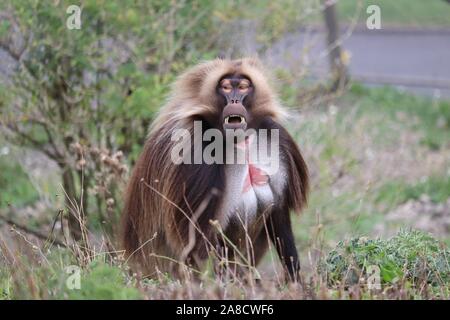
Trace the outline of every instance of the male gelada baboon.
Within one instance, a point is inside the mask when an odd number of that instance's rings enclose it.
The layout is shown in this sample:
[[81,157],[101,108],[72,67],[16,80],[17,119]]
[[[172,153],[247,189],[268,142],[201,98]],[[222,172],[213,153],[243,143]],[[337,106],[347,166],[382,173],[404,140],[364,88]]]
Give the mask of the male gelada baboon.
[[[300,267],[290,220],[290,211],[300,212],[306,203],[308,188],[308,176],[307,167],[295,142],[280,123],[285,113],[269,83],[261,62],[252,58],[235,60],[218,59],[197,65],[180,76],[173,86],[170,98],[162,108],[153,123],[143,151],[134,168],[127,190],[123,218],[123,238],[126,255],[134,268],[149,277],[155,277],[158,272],[167,272],[173,275],[179,275],[181,264],[199,270],[211,255],[220,258],[216,268],[222,273],[224,269],[242,272],[242,266],[253,268],[261,259],[271,243],[275,247],[289,279],[296,281]],[[235,163],[231,161],[191,161],[188,156],[186,161],[177,163],[173,158],[173,148],[178,142],[173,133],[181,131],[189,134],[191,149],[185,153],[196,153],[196,124],[201,126],[200,139],[200,156],[208,147],[207,140],[211,141],[221,133],[252,131],[254,137],[264,129],[271,138],[277,136],[278,140],[270,140],[272,145],[279,147],[277,170],[267,170],[256,162]],[[232,146],[240,150],[255,140],[246,135],[241,141],[237,134],[232,140]],[[214,141],[222,146],[229,142],[224,141]],[[216,150],[210,154],[217,157],[220,151]],[[205,140],[207,130],[213,133]]]

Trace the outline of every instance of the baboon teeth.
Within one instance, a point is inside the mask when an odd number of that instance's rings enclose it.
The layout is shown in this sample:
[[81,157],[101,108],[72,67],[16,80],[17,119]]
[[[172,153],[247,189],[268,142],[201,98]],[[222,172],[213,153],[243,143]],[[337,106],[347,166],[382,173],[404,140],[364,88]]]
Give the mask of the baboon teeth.
[[230,123],[230,119],[235,118],[239,118],[239,123],[246,123],[245,117],[244,117],[240,115],[230,115],[225,118],[225,123],[228,124]]

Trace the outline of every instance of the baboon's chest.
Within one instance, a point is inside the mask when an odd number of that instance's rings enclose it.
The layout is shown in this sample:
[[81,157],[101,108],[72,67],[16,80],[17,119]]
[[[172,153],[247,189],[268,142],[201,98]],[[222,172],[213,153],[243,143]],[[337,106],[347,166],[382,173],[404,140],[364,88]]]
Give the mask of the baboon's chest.
[[273,142],[262,139],[253,134],[242,142],[237,144],[235,148],[236,156],[236,163],[231,164],[227,163],[224,168],[225,178],[225,190],[221,208],[221,213],[225,223],[226,224],[232,221],[239,223],[252,224],[259,213],[270,212],[280,199],[286,183],[285,167],[282,163],[278,148],[278,141]]
[[286,179],[283,167],[281,165],[276,172],[273,172],[265,166],[260,164],[237,164],[225,166],[225,173],[226,179],[225,193],[222,204],[222,210],[226,216],[226,221],[235,220],[247,223],[252,223],[259,213],[269,212],[277,203],[282,196],[282,192],[284,188]]

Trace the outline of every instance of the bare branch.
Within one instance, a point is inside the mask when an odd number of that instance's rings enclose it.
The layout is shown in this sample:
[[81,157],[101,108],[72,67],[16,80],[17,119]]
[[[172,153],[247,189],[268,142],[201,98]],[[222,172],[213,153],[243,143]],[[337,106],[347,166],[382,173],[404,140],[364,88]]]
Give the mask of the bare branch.
[[3,221],[14,228],[20,229],[21,230],[36,237],[45,241],[48,241],[61,246],[63,247],[67,247],[67,245],[61,241],[54,237],[52,239],[51,235],[53,234],[48,235],[38,230],[35,230],[28,227],[15,221],[0,214],[0,220]]

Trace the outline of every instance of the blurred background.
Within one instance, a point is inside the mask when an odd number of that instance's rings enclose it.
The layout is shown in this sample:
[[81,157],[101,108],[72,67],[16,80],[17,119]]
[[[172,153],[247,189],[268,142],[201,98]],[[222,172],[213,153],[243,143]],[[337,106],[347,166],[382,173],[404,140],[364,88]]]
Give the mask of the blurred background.
[[[387,237],[406,227],[424,230],[450,245],[450,2],[445,0],[354,0],[325,1],[319,0],[149,1],[115,0],[53,1],[3,0],[0,4],[0,246],[0,289],[7,299],[11,285],[10,270],[1,266],[8,263],[8,255],[32,257],[34,250],[52,260],[74,261],[68,253],[54,253],[54,245],[69,251],[82,261],[90,262],[90,255],[69,245],[74,240],[95,252],[112,251],[117,247],[117,235],[124,183],[143,145],[147,129],[159,107],[164,103],[170,84],[179,73],[202,60],[223,57],[259,56],[274,74],[274,84],[291,115],[288,127],[306,157],[313,178],[309,207],[294,223],[297,244],[306,269],[313,267],[318,257],[341,240],[354,236]],[[67,7],[77,3],[81,9],[81,29],[67,28]],[[46,293],[24,290],[23,296],[46,297]],[[270,257],[260,270],[270,274]],[[367,11],[371,4],[379,8],[377,21],[377,9]]]

